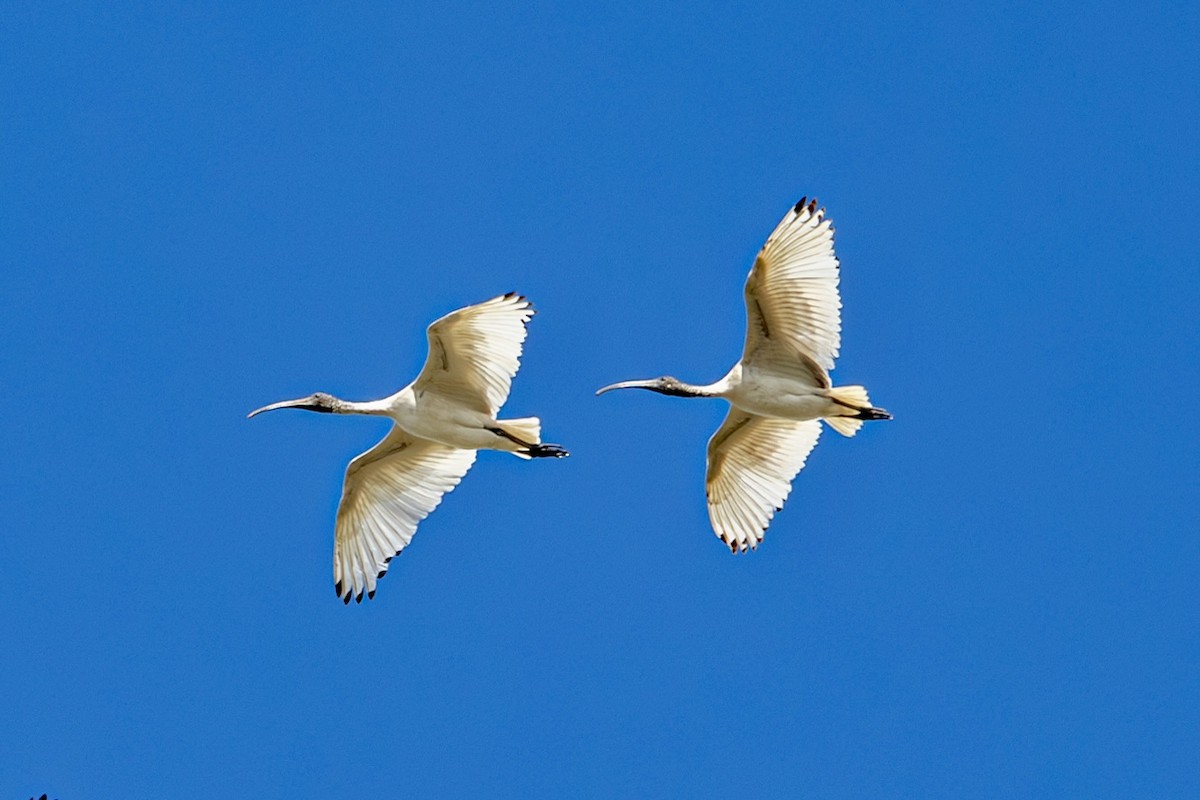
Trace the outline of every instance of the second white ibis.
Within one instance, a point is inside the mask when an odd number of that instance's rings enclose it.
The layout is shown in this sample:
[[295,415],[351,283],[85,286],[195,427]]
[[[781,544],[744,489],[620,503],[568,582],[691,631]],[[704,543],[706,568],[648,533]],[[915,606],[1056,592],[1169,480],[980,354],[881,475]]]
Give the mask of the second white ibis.
[[669,376],[648,380],[623,381],[601,388],[597,394],[617,389],[638,388],[674,396],[723,398],[731,404],[727,417],[708,443],[706,489],[710,521],[716,534],[736,553],[755,548],[790,492],[792,482],[819,438],[822,419],[843,436],[854,436],[865,420],[892,419],[886,410],[872,406],[864,386],[833,386],[828,374],[840,347],[839,262],[834,253],[832,224],[815,200],[802,199],[785,215],[758,254],[744,287],[748,326],[742,358],[723,378],[709,385],[690,385]]

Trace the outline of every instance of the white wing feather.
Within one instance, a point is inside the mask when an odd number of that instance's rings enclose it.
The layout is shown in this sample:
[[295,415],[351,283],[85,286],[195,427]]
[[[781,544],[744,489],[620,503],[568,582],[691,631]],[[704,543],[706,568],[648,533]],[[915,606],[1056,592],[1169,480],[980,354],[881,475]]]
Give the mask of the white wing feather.
[[390,433],[374,447],[352,460],[346,471],[343,493],[337,514],[334,561],[334,581],[339,597],[348,603],[352,597],[361,601],[364,592],[373,598],[377,582],[387,570],[389,561],[409,544],[419,523],[439,505],[444,494],[455,488],[474,462],[477,451],[454,448],[411,436],[395,426]]
[[798,421],[752,415],[732,407],[724,422],[709,441],[706,486],[710,520],[715,532],[735,552],[756,548],[775,512],[781,508],[791,490],[791,482],[803,466],[820,435],[821,427],[818,420]]
[[743,362],[754,363],[756,350],[767,344],[788,345],[810,358],[825,370],[832,370],[840,345],[839,263],[834,252],[833,226],[814,200],[807,203],[802,200],[782,220],[761,249],[745,285],[748,326]]
[[433,393],[447,397],[494,417],[507,398],[512,380],[518,369],[523,343],[526,337],[526,324],[534,314],[531,304],[522,296],[508,294],[449,313],[428,327],[429,353],[425,364],[413,387],[418,394]]

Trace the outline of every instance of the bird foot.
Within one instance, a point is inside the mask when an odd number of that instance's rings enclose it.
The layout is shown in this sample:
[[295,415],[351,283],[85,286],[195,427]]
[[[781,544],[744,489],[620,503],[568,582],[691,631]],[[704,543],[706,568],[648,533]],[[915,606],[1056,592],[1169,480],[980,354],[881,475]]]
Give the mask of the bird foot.
[[560,458],[569,456],[569,452],[557,444],[539,444],[530,446],[523,453],[532,458],[541,458],[545,457]]

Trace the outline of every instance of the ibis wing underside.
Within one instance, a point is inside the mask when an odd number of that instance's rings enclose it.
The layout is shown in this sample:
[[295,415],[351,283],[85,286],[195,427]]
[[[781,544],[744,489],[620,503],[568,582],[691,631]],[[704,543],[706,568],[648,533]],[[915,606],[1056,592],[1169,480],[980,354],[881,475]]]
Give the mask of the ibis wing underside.
[[430,325],[427,332],[429,347],[427,360],[413,387],[420,394],[430,392],[444,396],[494,417],[507,398],[513,378],[518,370],[527,324],[535,312],[526,298],[513,294],[508,294],[449,313]]
[[824,370],[832,370],[840,345],[840,328],[839,263],[835,255],[832,223],[814,201],[802,201],[785,215],[758,254],[745,286],[748,326],[743,361],[753,360],[757,347],[767,342],[784,343],[805,354]]
[[791,482],[803,466],[820,435],[821,428],[819,420],[798,421],[753,415],[732,407],[724,422],[709,441],[706,487],[710,520],[716,534],[735,552],[756,548],[775,512],[781,509],[791,489]]
[[477,451],[460,449],[413,437],[396,427],[374,447],[354,459],[347,468],[342,498],[337,513],[334,560],[334,580],[338,595],[347,603],[353,598],[360,602],[364,593],[373,598],[377,582],[387,571],[390,560],[409,544],[419,523],[440,503],[443,495],[455,488],[474,462]]

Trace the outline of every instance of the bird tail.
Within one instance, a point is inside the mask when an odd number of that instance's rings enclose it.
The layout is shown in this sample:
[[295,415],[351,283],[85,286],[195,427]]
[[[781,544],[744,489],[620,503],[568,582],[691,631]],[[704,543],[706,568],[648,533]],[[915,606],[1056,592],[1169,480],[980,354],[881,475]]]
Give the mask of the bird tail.
[[859,384],[829,388],[829,398],[844,409],[845,414],[824,417],[825,421],[836,431],[846,437],[853,437],[861,427],[863,420],[892,419],[891,415],[886,410],[872,406],[865,388]]
[[[514,438],[531,445],[540,444],[540,419],[536,417],[528,417],[508,420],[497,421],[504,431]],[[512,450],[513,454],[526,460],[531,456],[517,450]]]
[[846,437],[853,437],[862,425],[862,421],[851,417],[837,416],[839,417],[825,417],[824,420],[836,431],[840,434]]

